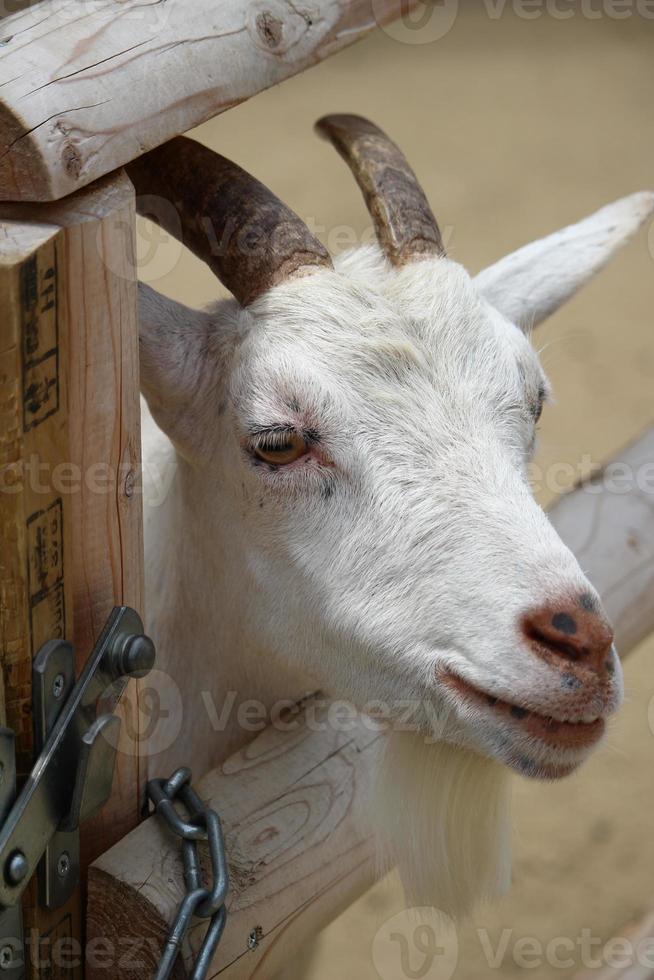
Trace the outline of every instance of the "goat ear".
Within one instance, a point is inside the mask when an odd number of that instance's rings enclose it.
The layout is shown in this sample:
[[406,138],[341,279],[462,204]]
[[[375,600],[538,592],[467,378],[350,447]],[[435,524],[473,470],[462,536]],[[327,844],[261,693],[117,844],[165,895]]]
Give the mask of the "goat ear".
[[196,458],[202,454],[202,447],[197,433],[204,428],[198,425],[202,392],[207,388],[207,372],[210,367],[208,353],[211,320],[207,313],[189,308],[180,303],[165,297],[147,285],[139,282],[139,341],[141,389],[154,419],[183,455],[189,458]]
[[608,262],[614,252],[629,240],[654,210],[654,192],[642,192],[628,196],[608,205],[581,221],[525,246],[506,256],[476,275],[475,283],[482,295],[495,307],[513,322],[526,329],[535,326],[555,311]]

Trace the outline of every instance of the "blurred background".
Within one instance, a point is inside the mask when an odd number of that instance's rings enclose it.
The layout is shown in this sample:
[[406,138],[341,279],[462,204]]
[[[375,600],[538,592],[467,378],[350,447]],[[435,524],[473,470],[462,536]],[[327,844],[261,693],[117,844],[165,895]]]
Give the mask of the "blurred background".
[[[365,114],[382,126],[409,156],[438,217],[450,255],[475,272],[505,252],[579,218],[618,196],[654,186],[654,4],[588,0],[577,7],[563,2],[455,4],[444,0],[411,24],[383,30],[307,72],[198,128],[192,135],[246,167],[292,206],[334,252],[370,236],[370,222],[353,179],[336,153],[312,134],[313,121],[326,112],[343,111]],[[294,976],[315,980],[402,980],[406,977],[467,980],[493,973],[511,977],[527,972],[536,980],[574,975],[582,960],[584,929],[598,939],[594,953],[628,921],[654,907],[654,737],[647,713],[654,722],[654,636],[630,657],[626,666],[627,704],[611,728],[608,743],[579,774],[553,785],[515,780],[515,857],[513,886],[507,898],[457,929],[458,957],[416,956],[398,973],[375,953],[375,935],[405,904],[395,877],[380,883],[333,923],[292,967]],[[556,403],[545,410],[537,460],[545,469],[561,462],[572,465],[556,475],[561,491],[654,423],[654,229],[646,228],[584,292],[538,330],[535,340],[554,386]],[[141,277],[162,291],[197,307],[216,297],[220,288],[205,267],[173,243],[153,250],[149,227],[140,224]],[[556,494],[553,485],[537,491],[545,506]],[[533,940],[531,959],[515,951]],[[565,941],[544,954],[551,939]]]

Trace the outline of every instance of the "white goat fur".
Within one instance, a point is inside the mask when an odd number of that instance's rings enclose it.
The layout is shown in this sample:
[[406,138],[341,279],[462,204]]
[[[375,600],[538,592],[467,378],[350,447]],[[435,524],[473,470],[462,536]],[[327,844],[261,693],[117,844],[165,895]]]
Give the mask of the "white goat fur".
[[[145,420],[147,622],[157,645],[159,669],[181,678],[182,716],[159,722],[170,730],[152,767],[159,773],[190,762],[198,773],[216,764],[251,736],[240,730],[233,711],[222,731],[214,731],[207,704],[220,715],[229,691],[267,705],[320,690],[364,708],[383,701],[395,720],[411,700],[416,731],[391,733],[381,762],[376,806],[380,837],[399,860],[412,898],[454,913],[464,913],[478,895],[500,891],[508,879],[508,768],[539,776],[550,766],[576,766],[589,752],[509,742],[439,687],[435,668],[445,666],[487,692],[529,706],[558,695],[548,665],[525,649],[516,625],[526,609],[571,590],[593,594],[592,587],[531,496],[524,468],[533,450],[536,406],[547,383],[524,331],[554,310],[594,273],[652,212],[654,195],[643,192],[619,201],[580,223],[509,256],[473,279],[448,258],[428,258],[394,270],[374,247],[360,247],[336,259],[334,271],[322,269],[276,286],[245,310],[229,299],[202,313],[141,288],[142,387],[153,417],[172,443]],[[273,472],[253,464],[243,448],[254,426],[287,424],[317,432],[323,458]],[[586,700],[569,709],[576,718],[592,716],[599,708]],[[620,674],[617,668],[614,701],[621,700]]]

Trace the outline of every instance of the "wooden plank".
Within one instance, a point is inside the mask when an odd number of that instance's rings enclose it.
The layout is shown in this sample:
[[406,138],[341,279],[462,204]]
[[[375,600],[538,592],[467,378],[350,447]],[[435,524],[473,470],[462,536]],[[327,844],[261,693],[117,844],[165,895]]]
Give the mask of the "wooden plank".
[[322,0],[299,6],[290,0],[192,0],[169,0],[165,3],[144,3],[140,0],[97,0],[91,5],[78,5],[66,0],[44,0],[3,20],[0,56],[0,198],[10,200],[56,200],[124,164],[148,150],[318,62],[414,6],[416,0]]
[[[138,483],[140,444],[136,294],[133,255],[134,198],[132,185],[124,175],[110,177],[56,205],[0,204],[0,241],[3,309],[11,311],[0,326],[2,366],[2,487],[22,474],[18,493],[0,493],[3,657],[8,724],[19,731],[19,765],[23,775],[31,765],[31,658],[47,638],[64,635],[74,641],[78,668],[84,663],[112,605],[125,603],[143,611],[142,514]],[[113,796],[102,812],[84,826],[82,837],[82,867],[138,823],[140,803],[139,746],[134,685],[130,684],[122,703],[123,714],[130,715],[119,750]],[[52,918],[35,906],[31,892],[30,918],[41,934]],[[42,956],[40,976],[50,975]],[[18,247],[27,241],[25,258]]]
[[[66,271],[64,235],[59,229],[44,225],[25,226],[4,222],[0,226],[0,294],[3,313],[0,324],[0,618],[6,722],[16,733],[18,779],[22,782],[30,770],[34,752],[31,706],[31,666],[33,655],[47,638],[73,635],[72,575],[72,499],[58,492],[46,475],[50,464],[69,459],[68,400],[68,377],[63,367],[67,360],[69,319],[66,304]],[[82,922],[79,896],[52,913],[38,906],[36,881],[31,882],[24,899],[25,928],[30,940],[30,976],[43,976],[36,963],[48,964],[50,939],[68,937],[82,943]],[[62,971],[62,976],[79,977],[79,969]]]
[[[365,805],[378,733],[356,719],[347,731],[335,732],[326,719],[327,709],[323,706],[309,716],[300,713],[291,730],[268,728],[247,747],[198,782],[198,791],[222,816],[230,867],[229,923],[209,975],[232,979],[272,976],[282,968],[288,955],[361,894],[374,881],[373,845],[356,825],[355,806]],[[151,818],[90,868],[88,933],[91,951],[97,942],[106,954],[103,964],[87,973],[90,979],[107,975],[107,968],[120,980],[136,980],[152,973],[167,929],[183,893],[179,842],[170,837],[155,818]],[[200,944],[206,923],[193,925],[184,962]],[[188,975],[180,963],[175,978]],[[248,942],[254,932],[256,947],[250,950]]]
[[[373,881],[372,846],[355,814],[365,812],[376,738],[361,720],[352,733],[335,732],[331,726],[304,726],[300,733],[268,729],[253,744],[199,781],[199,794],[220,812],[227,831],[227,849],[233,887],[227,928],[209,974],[236,980],[272,978],[288,957]],[[616,622],[623,657],[654,627],[654,605],[650,602],[654,583],[654,525],[651,502],[654,491],[654,428],[620,455],[622,491],[617,493],[610,469],[557,502],[549,516],[563,537],[576,550],[591,578],[604,588],[609,609]],[[182,873],[178,842],[170,838],[152,817],[90,867],[88,936],[102,946],[118,980],[135,980],[151,971],[181,895]],[[206,925],[198,924],[192,930],[184,964],[178,964],[176,978],[186,977],[191,950],[197,948]],[[259,925],[262,932],[255,952],[247,951],[247,936]],[[92,977],[106,976],[107,959]],[[128,948],[135,965],[129,966],[124,955]]]

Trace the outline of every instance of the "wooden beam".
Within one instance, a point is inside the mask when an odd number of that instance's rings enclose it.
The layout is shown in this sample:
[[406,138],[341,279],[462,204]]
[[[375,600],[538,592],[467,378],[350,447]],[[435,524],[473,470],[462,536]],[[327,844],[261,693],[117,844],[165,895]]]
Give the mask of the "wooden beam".
[[[209,974],[233,979],[275,975],[283,966],[287,955],[323,927],[373,882],[373,847],[356,823],[354,811],[366,798],[378,732],[355,718],[347,731],[334,731],[327,717],[327,707],[309,707],[290,721],[290,730],[268,728],[243,750],[197,783],[199,795],[221,813],[229,858],[231,887],[229,924]],[[183,894],[180,847],[152,817],[91,866],[89,880],[87,979],[115,976],[121,980],[139,980],[153,972],[169,924]],[[206,922],[193,925],[185,962],[201,942]],[[180,963],[175,978],[188,976]]]
[[[232,882],[228,924],[209,974],[235,980],[272,978],[287,958],[373,881],[372,847],[365,832],[365,809],[376,737],[362,719],[351,733],[337,733],[331,725],[303,726],[296,732],[268,729],[252,745],[199,781],[199,794],[221,813],[227,833],[227,849]],[[651,501],[654,490],[654,428],[620,456],[627,492],[615,493],[615,485],[596,478],[557,502],[551,513],[552,521],[567,542],[577,549],[585,570],[606,589],[607,603],[617,624],[622,656],[654,628],[654,524]],[[168,926],[183,892],[179,842],[172,840],[152,817],[90,867],[88,936],[107,954],[102,966],[88,975],[99,980],[111,969],[118,980],[135,980],[152,970]],[[175,977],[186,978],[191,950],[197,948],[206,925],[199,923],[192,929],[190,945]],[[129,947],[139,966],[119,968],[120,955]],[[256,950],[248,952],[247,937],[260,926]]]
[[61,198],[156,146],[318,62],[414,6],[416,0],[322,0],[302,7],[289,0],[192,0],[145,3],[140,0],[99,0],[83,6],[64,0],[44,0],[7,17],[0,24],[0,198],[8,200],[51,200]]
[[[141,499],[137,492],[140,461],[137,313],[133,255],[134,191],[125,175],[116,175],[55,205],[0,204],[0,281],[3,315],[0,325],[0,385],[2,389],[0,452],[0,543],[3,658],[8,724],[19,732],[19,770],[24,777],[32,762],[31,662],[44,640],[62,635],[74,641],[78,670],[86,659],[112,606],[125,603],[143,611]],[[131,714],[118,755],[113,797],[103,811],[83,828],[81,868],[137,824],[140,804],[139,743],[133,727],[138,720],[133,683],[126,693],[121,709]],[[29,895],[28,919],[43,933],[53,920]],[[58,917],[64,923],[66,910],[59,910]]]

